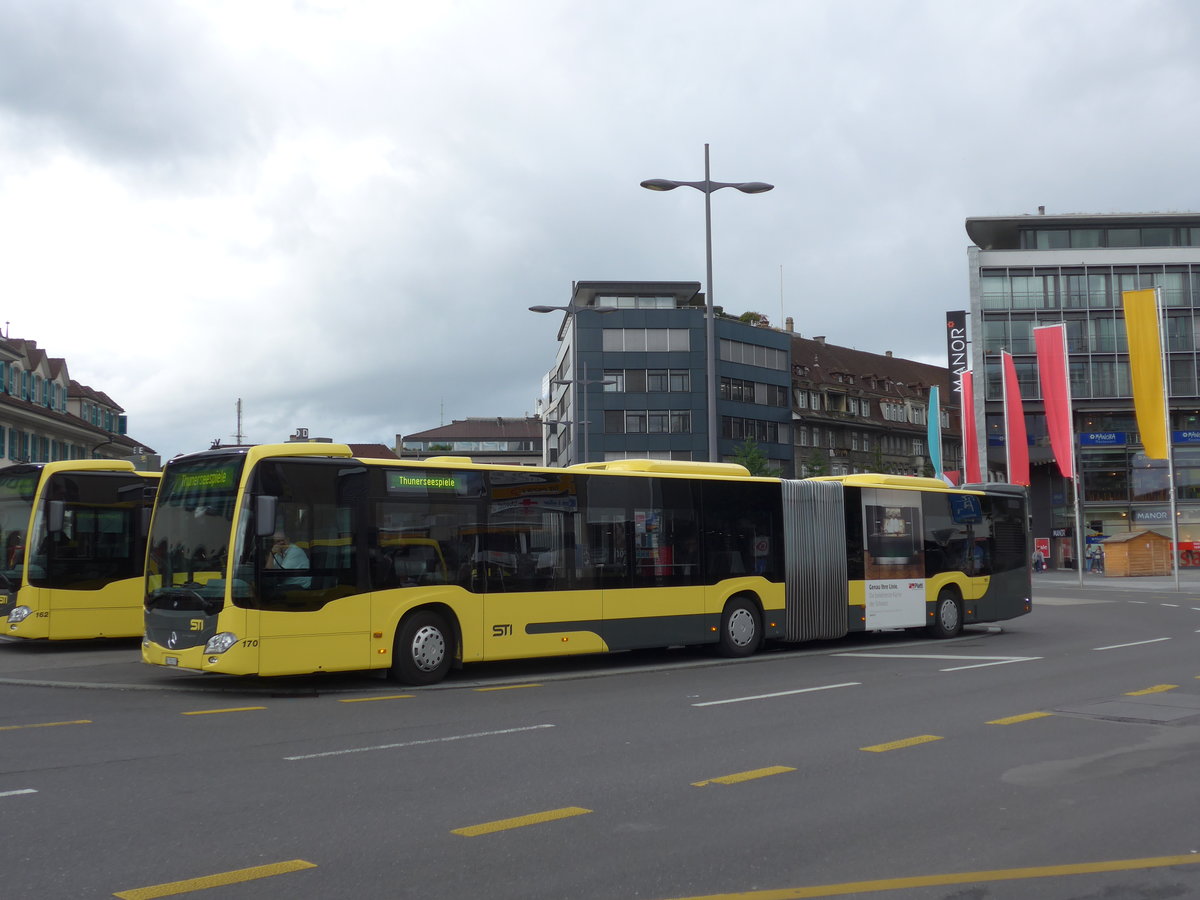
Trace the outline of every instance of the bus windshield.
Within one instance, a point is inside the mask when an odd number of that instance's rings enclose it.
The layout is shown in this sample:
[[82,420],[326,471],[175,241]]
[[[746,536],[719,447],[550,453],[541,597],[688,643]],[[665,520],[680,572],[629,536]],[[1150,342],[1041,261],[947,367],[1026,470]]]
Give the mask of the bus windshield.
[[177,609],[180,598],[189,596],[210,603],[216,599],[218,608],[224,592],[224,583],[208,585],[216,579],[223,579],[229,555],[229,544],[244,456],[198,459],[166,467],[160,490],[150,537],[150,549],[147,567],[148,589],[146,605],[149,609],[168,599]]
[[23,580],[23,562],[26,536],[40,474],[40,468],[8,469],[0,479],[0,554],[0,572],[12,590],[20,587]]

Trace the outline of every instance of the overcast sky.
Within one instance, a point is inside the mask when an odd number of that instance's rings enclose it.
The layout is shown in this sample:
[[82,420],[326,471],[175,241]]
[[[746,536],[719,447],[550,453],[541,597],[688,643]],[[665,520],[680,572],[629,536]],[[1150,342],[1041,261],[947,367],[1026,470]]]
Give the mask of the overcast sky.
[[462,417],[533,414],[560,318],[526,311],[531,304],[566,304],[574,280],[704,280],[703,195],[689,188],[660,194],[638,187],[644,178],[703,179],[703,144],[710,143],[714,181],[766,180],[777,187],[765,195],[713,194],[714,300],[729,311],[794,317],[797,332],[854,348],[944,364],[943,312],[968,305],[965,217],[1034,213],[1200,211],[1200,5],[1193,0],[982,2],[571,0],[195,0],[0,0],[0,324],[67,361],[72,378],[106,392],[129,413],[130,434],[165,457],[233,441],[239,397],[249,442],[282,441],[298,427],[344,442],[385,442]]

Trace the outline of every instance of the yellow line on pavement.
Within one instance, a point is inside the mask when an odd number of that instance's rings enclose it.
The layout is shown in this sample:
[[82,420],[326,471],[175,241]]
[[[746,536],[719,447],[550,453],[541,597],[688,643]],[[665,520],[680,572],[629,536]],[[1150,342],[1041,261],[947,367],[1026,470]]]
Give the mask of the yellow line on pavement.
[[338,699],[340,700],[337,702],[348,703],[378,701],[404,699],[411,699],[416,695],[391,695],[389,696],[382,696]]
[[530,684],[507,685],[490,687],[476,688],[475,692],[488,692],[495,691],[512,690],[537,687],[541,687],[543,685],[530,683]]
[[722,776],[694,783],[691,784],[698,787],[716,783],[728,785],[784,773],[795,771],[794,767],[778,766],[770,767]]
[[893,742],[859,748],[863,751],[874,752],[885,752],[897,749],[901,749],[943,739],[939,736],[929,735],[921,735],[910,738]]
[[244,882],[315,867],[317,865],[300,859],[248,868],[202,877],[119,892],[113,895],[122,900],[150,900],[205,889]]
[[68,725],[92,724],[92,720],[72,720],[72,721],[37,723],[22,725],[18,725],[0,726],[0,731],[11,730],[16,730],[30,728],[52,727]]
[[464,836],[477,836],[581,815],[591,813],[593,810],[577,807],[568,807],[554,810],[490,822],[452,830],[452,833]]
[[903,890],[916,887],[955,885],[1063,876],[1149,869],[1200,863],[1200,854],[1185,855],[1013,869],[1008,869],[878,880],[797,888],[708,895],[684,898],[678,900],[803,900],[870,892]]
[[205,710],[185,712],[180,714],[189,716],[215,714],[237,712],[266,710],[265,706],[252,706],[254,707],[231,708]]
[[994,724],[1001,725],[1014,724],[1039,718],[1052,716],[1052,713],[1039,711],[1024,714],[1016,715],[987,722],[986,724]]
[[1127,692],[1125,696],[1140,696],[1164,692],[1176,689],[1179,685],[1162,684],[1131,692]]

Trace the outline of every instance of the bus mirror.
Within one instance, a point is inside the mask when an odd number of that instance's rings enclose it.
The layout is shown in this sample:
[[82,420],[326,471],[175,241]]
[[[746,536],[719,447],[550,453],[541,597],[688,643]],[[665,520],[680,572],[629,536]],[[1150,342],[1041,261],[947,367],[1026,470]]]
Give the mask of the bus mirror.
[[53,534],[61,532],[64,528],[65,514],[65,502],[60,500],[50,500],[47,504],[47,528],[49,533]]
[[259,538],[272,535],[275,529],[275,520],[278,501],[278,497],[267,495],[261,495],[256,498],[255,514],[256,534]]

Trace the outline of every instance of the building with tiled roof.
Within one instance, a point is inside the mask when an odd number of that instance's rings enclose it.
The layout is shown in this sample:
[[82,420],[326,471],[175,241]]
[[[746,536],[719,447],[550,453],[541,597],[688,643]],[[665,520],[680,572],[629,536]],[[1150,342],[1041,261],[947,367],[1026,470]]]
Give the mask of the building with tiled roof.
[[350,443],[348,445],[354,457],[359,458],[388,459],[398,459],[397,455],[392,449],[381,443]]
[[160,463],[153,450],[128,437],[124,410],[106,394],[71,379],[65,359],[51,357],[32,340],[15,338],[0,339],[0,459],[5,463],[101,458],[128,459],[140,468],[157,469]]
[[795,471],[799,476],[867,472],[913,475],[933,475],[928,456],[928,412],[931,386],[938,385],[940,397],[944,471],[960,470],[961,452],[961,414],[951,392],[949,369],[896,357],[890,351],[878,354],[830,344],[821,336],[807,339],[795,334],[791,344],[792,378],[792,412],[795,448]]
[[440,455],[469,457],[480,462],[513,465],[537,465],[542,463],[542,420],[535,416],[519,418],[497,417],[472,417],[416,433],[396,436],[397,454],[404,459],[416,459]]

